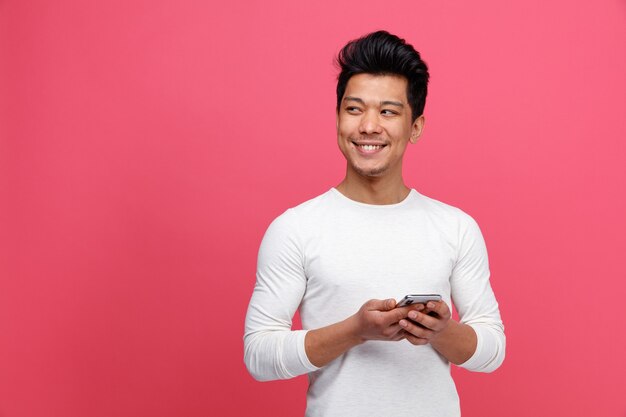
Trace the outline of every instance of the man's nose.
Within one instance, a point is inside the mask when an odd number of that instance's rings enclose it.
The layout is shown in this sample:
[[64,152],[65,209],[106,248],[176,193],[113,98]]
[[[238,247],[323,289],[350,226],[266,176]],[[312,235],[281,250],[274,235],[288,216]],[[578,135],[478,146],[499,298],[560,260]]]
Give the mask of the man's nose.
[[381,133],[382,129],[381,128],[379,117],[377,112],[367,111],[362,116],[360,127],[360,133],[367,134],[372,134]]

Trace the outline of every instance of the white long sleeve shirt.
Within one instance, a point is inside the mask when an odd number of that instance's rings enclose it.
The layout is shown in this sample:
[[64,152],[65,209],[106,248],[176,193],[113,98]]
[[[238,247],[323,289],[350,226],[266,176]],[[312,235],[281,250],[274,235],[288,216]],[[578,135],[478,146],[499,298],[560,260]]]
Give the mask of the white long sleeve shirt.
[[[244,340],[244,359],[249,371],[258,380],[285,379],[308,373],[310,382],[307,398],[307,416],[460,416],[460,410],[457,392],[450,374],[450,363],[429,345],[415,346],[408,342],[370,341],[355,347],[320,369],[312,365],[305,352],[304,339],[307,331],[336,323],[352,315],[369,299],[402,298],[405,294],[440,293],[445,302],[456,307],[461,322],[473,326],[479,343],[473,356],[460,366],[472,371],[491,372],[502,363],[505,353],[505,338],[497,302],[490,285],[487,253],[480,230],[472,218],[460,210],[424,196],[413,189],[401,203],[389,205],[370,205],[350,200],[334,188],[320,196],[286,211],[271,224],[263,238],[258,257],[257,280],[247,313]],[[299,307],[303,330],[292,330],[292,317]]]

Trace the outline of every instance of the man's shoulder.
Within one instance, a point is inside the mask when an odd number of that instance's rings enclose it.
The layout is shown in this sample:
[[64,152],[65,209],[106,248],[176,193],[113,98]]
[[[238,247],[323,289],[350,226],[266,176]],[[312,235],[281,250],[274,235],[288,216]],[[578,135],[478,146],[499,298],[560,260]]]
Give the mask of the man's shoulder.
[[324,193],[301,203],[293,207],[287,209],[272,222],[273,227],[274,226],[294,227],[303,222],[309,222],[325,214],[328,210],[332,210],[332,189]]
[[297,213],[305,213],[314,212],[328,207],[332,204],[333,198],[333,188],[317,196],[303,202],[287,210]]
[[317,219],[322,218],[337,209],[337,199],[335,195],[334,189],[331,189],[317,196],[303,202],[286,210],[280,217],[286,217],[288,221],[307,222],[313,222]]
[[416,197],[417,205],[427,213],[430,218],[448,224],[456,224],[464,226],[472,225],[476,223],[473,217],[463,210],[458,207],[424,195],[414,190]]

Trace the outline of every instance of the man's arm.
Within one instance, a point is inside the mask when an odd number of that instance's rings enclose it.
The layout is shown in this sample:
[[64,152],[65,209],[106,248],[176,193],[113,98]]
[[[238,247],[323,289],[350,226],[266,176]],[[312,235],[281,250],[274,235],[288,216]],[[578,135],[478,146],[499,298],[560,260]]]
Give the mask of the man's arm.
[[431,345],[444,357],[455,365],[460,365],[466,362],[473,355],[476,350],[477,342],[477,337],[475,332],[471,326],[456,321],[451,319],[448,324],[445,330],[440,333],[431,340]]
[[[429,302],[423,312],[410,312],[408,316],[410,320],[402,320],[398,323],[407,333],[406,339],[414,345],[423,345],[428,343],[450,362],[472,371],[489,372],[496,370],[504,360],[506,340],[497,302],[489,282],[490,277],[486,247],[478,226],[472,218],[464,214],[459,231],[458,257],[450,278],[452,293],[461,321],[452,320],[450,310],[446,302]],[[434,311],[435,316],[427,315]]]
[[255,379],[263,381],[290,378],[318,369],[308,359],[304,348],[305,330],[292,330],[292,319],[305,293],[307,280],[305,275],[303,254],[297,231],[297,221],[292,210],[288,210],[272,222],[264,235],[258,254],[256,282],[246,315],[244,341],[244,361],[249,372]]
[[505,358],[506,340],[498,304],[490,283],[490,273],[486,246],[481,232],[477,224],[471,217],[467,216],[464,223],[459,232],[459,242],[458,257],[450,278],[451,290],[451,296],[459,316],[460,322],[472,328],[476,336],[476,346],[471,357],[459,365],[467,370],[481,372],[491,372],[495,370],[501,365]]
[[[407,338],[412,344],[420,345],[428,343],[449,361],[471,371],[491,372],[498,368],[504,360],[506,340],[497,302],[491,287],[489,279],[490,275],[486,247],[478,226],[471,217],[464,215],[459,231],[458,257],[450,278],[451,294],[460,317],[460,322],[452,321],[449,306],[444,302],[431,302],[423,312],[409,314],[409,318],[422,326],[416,325],[404,319],[399,323],[408,333]],[[431,311],[438,313],[435,318],[426,314]]]

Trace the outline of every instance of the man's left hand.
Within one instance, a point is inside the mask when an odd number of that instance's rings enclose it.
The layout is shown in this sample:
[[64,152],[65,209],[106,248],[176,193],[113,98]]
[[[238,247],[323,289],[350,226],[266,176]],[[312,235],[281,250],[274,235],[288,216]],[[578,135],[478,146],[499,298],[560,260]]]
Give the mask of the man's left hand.
[[[408,313],[408,319],[399,320],[399,325],[406,331],[406,339],[411,343],[415,345],[424,345],[430,343],[440,333],[446,328],[451,317],[450,309],[444,301],[429,301],[426,305],[424,310],[420,311],[413,310]],[[435,313],[435,315],[429,315],[429,313]]]

